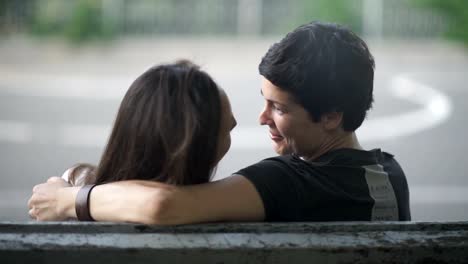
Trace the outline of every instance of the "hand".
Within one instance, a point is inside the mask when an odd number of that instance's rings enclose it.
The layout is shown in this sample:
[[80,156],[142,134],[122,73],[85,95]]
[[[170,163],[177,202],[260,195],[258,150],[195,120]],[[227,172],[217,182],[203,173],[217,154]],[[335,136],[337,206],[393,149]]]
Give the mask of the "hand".
[[32,195],[28,202],[29,209],[29,215],[34,219],[40,221],[61,221],[69,218],[64,214],[64,210],[60,207],[59,202],[59,191],[67,187],[71,187],[71,185],[59,177],[51,177],[44,183],[34,186]]

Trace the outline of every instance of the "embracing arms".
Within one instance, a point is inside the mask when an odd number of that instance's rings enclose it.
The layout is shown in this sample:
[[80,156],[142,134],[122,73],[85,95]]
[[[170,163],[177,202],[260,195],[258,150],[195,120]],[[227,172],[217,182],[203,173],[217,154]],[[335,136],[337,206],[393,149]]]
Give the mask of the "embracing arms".
[[[253,184],[242,175],[234,175],[225,179],[205,184],[186,186],[174,186],[156,182],[146,181],[123,181],[96,186],[92,191],[90,197],[90,209],[92,217],[98,221],[131,222],[148,224],[171,225],[221,221],[262,221],[265,216],[263,204],[259,195]],[[48,182],[34,187],[32,196],[29,202],[30,216],[38,220],[62,220],[70,218],[76,218],[75,207],[75,200],[79,187],[68,187],[66,183],[59,178],[51,178]]]

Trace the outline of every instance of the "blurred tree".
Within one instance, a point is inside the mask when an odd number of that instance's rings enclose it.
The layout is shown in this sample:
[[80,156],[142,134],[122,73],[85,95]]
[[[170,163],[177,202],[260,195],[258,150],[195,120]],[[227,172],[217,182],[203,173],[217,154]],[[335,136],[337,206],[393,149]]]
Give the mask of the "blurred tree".
[[4,17],[6,12],[7,6],[6,8],[7,3],[7,0],[0,0],[0,32],[3,33],[5,31],[4,26]]
[[26,19],[25,18],[27,15],[27,11],[25,7],[29,2],[24,0],[22,1],[0,0],[0,33],[5,34],[13,33],[18,31],[23,25]]
[[109,39],[115,35],[115,27],[107,23],[105,27],[102,18],[102,1],[88,0],[77,0],[73,2],[52,0],[39,0],[36,6],[35,23],[33,23],[32,32],[38,35],[58,35],[64,36],[73,43],[80,43],[95,39]]
[[327,0],[299,0],[299,23],[303,24],[314,20],[318,20],[337,23],[345,25],[352,29],[354,31],[360,33],[362,32],[361,12],[362,8],[362,1],[336,0],[331,1]]
[[0,0],[0,15],[3,14],[4,11],[6,7],[7,0]]
[[93,39],[105,38],[108,37],[110,32],[105,32],[102,26],[102,17],[101,6],[100,1],[88,0],[81,0],[76,2],[77,3],[69,21],[64,26],[63,31],[66,37],[70,40],[74,42],[81,42]]
[[431,8],[437,10],[446,16],[449,20],[451,24],[448,28],[447,36],[454,39],[460,40],[468,45],[468,0],[411,0],[415,3],[420,6],[427,8]]

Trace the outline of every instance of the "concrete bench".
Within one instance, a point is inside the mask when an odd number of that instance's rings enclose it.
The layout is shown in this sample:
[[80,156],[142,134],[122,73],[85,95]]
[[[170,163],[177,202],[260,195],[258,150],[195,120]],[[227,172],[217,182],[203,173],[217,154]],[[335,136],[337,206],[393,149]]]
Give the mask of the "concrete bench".
[[436,223],[393,222],[291,223],[226,223],[165,227],[129,224],[101,223],[60,222],[41,223],[31,222],[26,223],[0,222],[0,263],[58,263],[62,264],[75,263],[85,264],[94,263],[289,263],[468,263],[468,222]]

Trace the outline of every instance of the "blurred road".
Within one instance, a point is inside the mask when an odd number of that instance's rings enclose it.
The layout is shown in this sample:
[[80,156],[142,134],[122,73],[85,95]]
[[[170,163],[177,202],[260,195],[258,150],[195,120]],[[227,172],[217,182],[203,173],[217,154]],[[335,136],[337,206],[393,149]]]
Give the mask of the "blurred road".
[[[96,44],[79,48],[53,42],[48,43],[17,38],[0,41],[0,169],[0,220],[28,220],[26,203],[32,186],[54,175],[59,175],[68,167],[78,162],[97,163],[106,140],[120,101],[131,82],[140,74],[152,65],[181,58],[188,58],[201,65],[228,93],[239,125],[233,133],[233,146],[218,168],[216,178],[223,178],[243,167],[273,155],[267,133],[267,129],[258,125],[257,116],[263,104],[257,67],[261,57],[276,39],[208,39],[126,39],[110,44]],[[468,108],[464,102],[468,99],[468,51],[454,44],[435,42],[370,41],[370,48],[376,58],[375,105],[364,126],[358,132],[364,147],[368,149],[379,147],[395,155],[406,172],[410,186],[413,221],[451,221],[468,219],[468,194],[467,159],[464,152],[468,148],[466,115]]]

